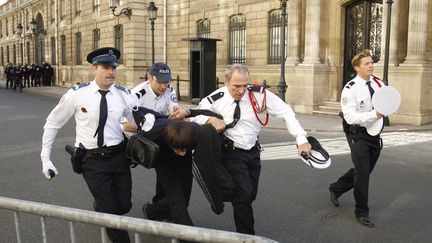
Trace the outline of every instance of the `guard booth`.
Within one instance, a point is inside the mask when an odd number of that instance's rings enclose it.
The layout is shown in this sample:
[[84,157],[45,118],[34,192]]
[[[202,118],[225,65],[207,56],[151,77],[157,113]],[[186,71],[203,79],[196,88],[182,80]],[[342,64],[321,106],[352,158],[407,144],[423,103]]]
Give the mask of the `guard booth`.
[[217,41],[221,41],[221,39],[202,38],[192,38],[188,39],[183,39],[190,42],[190,61],[189,72],[190,88],[189,92],[192,103],[199,103],[200,100],[215,90],[217,86],[216,75],[216,45]]

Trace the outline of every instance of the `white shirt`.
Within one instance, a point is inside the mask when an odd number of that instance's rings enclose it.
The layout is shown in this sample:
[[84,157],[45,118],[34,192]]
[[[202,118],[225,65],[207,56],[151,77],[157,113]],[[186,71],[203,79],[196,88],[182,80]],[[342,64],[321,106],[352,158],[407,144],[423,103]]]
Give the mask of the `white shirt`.
[[[355,124],[362,126],[366,126],[367,123],[375,121],[377,117],[376,113],[372,106],[372,102],[369,89],[367,84],[367,80],[362,79],[357,75],[356,77],[346,84],[342,92],[341,97],[341,107],[344,117],[348,124],[354,125]],[[385,84],[376,78],[374,81],[374,76],[371,76],[369,80],[374,91],[377,91],[379,88],[378,81],[383,87]]]
[[174,89],[170,87],[167,88],[164,94],[158,95],[154,92],[150,85],[150,81],[145,81],[132,89],[132,94],[137,100],[138,105],[155,111],[167,115],[173,112],[173,107],[178,106],[176,94]]
[[[241,112],[240,119],[234,127],[225,130],[224,134],[234,142],[234,146],[241,149],[250,150],[255,144],[258,139],[258,135],[262,127],[261,123],[257,120],[247,92],[251,92],[252,91],[247,91],[241,99],[239,103]],[[267,90],[266,104],[268,113],[273,116],[284,118],[289,133],[296,137],[297,144],[303,144],[308,142],[306,138],[306,133],[297,120],[293,111],[290,106],[281,100],[278,96]],[[215,91],[200,102],[199,107],[201,109],[207,109],[221,114],[226,125],[233,121],[233,117],[236,105],[226,86]],[[203,124],[207,121],[208,117],[204,116],[199,116],[190,119],[200,124]],[[261,105],[264,98],[264,93],[253,92],[259,105]],[[207,98],[221,92],[224,94],[222,97],[212,102]]]
[[[97,148],[97,137],[95,133],[98,126],[101,95],[99,92],[99,88],[94,80],[87,85],[83,84],[76,88],[72,89],[65,93],[55,108],[51,112],[47,118],[44,126],[43,149],[47,146],[50,150],[58,129],[64,126],[69,119],[74,115],[76,123],[76,138],[75,145],[77,148],[81,142],[87,150]],[[112,85],[106,95],[108,111],[108,115],[104,131],[104,145],[109,146],[117,145],[123,141],[123,132],[120,123],[122,118],[126,116],[129,120],[133,120],[132,111],[131,107],[134,107],[134,101],[128,90],[120,86]],[[48,130],[55,130],[55,133],[45,132]]]

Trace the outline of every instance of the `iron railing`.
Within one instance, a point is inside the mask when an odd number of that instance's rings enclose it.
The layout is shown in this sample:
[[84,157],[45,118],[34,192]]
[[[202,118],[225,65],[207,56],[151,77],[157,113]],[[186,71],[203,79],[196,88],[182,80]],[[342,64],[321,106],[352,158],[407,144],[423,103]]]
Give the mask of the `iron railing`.
[[45,222],[45,217],[60,219],[69,221],[70,237],[72,243],[76,243],[75,223],[82,223],[96,225],[101,227],[101,239],[103,243],[107,242],[107,238],[105,232],[105,228],[112,228],[126,230],[134,233],[134,238],[136,243],[141,243],[140,234],[154,235],[160,237],[171,238],[173,243],[178,242],[178,240],[185,240],[208,243],[209,242],[221,243],[242,242],[246,243],[249,242],[276,243],[276,241],[263,237],[224,231],[168,223],[115,215],[53,205],[3,197],[0,197],[0,209],[4,209],[13,211],[14,215],[17,243],[22,243],[21,232],[20,217],[21,213],[26,213],[40,216],[43,242],[47,242],[47,226]]

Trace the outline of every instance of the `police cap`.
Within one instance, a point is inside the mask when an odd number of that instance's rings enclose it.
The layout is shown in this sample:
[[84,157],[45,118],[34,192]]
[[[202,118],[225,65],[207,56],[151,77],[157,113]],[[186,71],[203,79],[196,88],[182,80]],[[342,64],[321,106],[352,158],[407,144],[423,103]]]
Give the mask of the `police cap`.
[[164,63],[161,62],[157,62],[152,65],[152,66],[149,73],[154,76],[155,76],[158,82],[166,83],[167,82],[172,81],[172,78],[170,69],[168,65]]
[[301,158],[304,163],[313,168],[319,169],[323,169],[328,168],[331,164],[331,160],[330,156],[326,150],[321,146],[317,139],[311,136],[308,136],[307,139],[311,146],[310,156],[309,156],[305,153],[301,155]]
[[94,50],[87,55],[87,61],[91,64],[101,64],[116,67],[118,66],[118,58],[119,60],[121,54],[119,50],[115,48],[111,47],[105,47]]

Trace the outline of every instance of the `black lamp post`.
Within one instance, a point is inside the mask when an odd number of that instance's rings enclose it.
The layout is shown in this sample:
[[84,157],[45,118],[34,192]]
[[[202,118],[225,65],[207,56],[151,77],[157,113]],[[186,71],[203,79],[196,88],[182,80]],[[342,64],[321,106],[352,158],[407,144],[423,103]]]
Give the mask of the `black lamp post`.
[[280,42],[281,50],[281,67],[280,80],[278,85],[279,95],[282,100],[285,101],[285,94],[288,86],[287,85],[285,79],[285,34],[286,16],[286,12],[287,0],[281,0],[281,26],[281,38]]
[[386,3],[388,4],[387,15],[386,31],[385,48],[384,58],[383,77],[383,83],[384,81],[385,85],[388,85],[388,75],[389,55],[389,47],[390,39],[391,19],[391,14],[392,10],[391,9],[393,1],[391,0],[387,0]]
[[115,11],[118,6],[118,0],[108,0],[109,8],[110,6],[113,15],[117,17],[124,15],[128,17],[130,21],[130,17],[132,14],[132,9],[128,8],[129,7],[124,8],[119,12],[121,13],[115,14]]
[[155,56],[154,39],[154,29],[155,31],[154,24],[155,19],[156,21],[157,11],[158,9],[153,1],[151,1],[147,9],[148,15],[149,20],[151,21],[151,25],[152,49],[152,64],[156,63],[155,62]]

